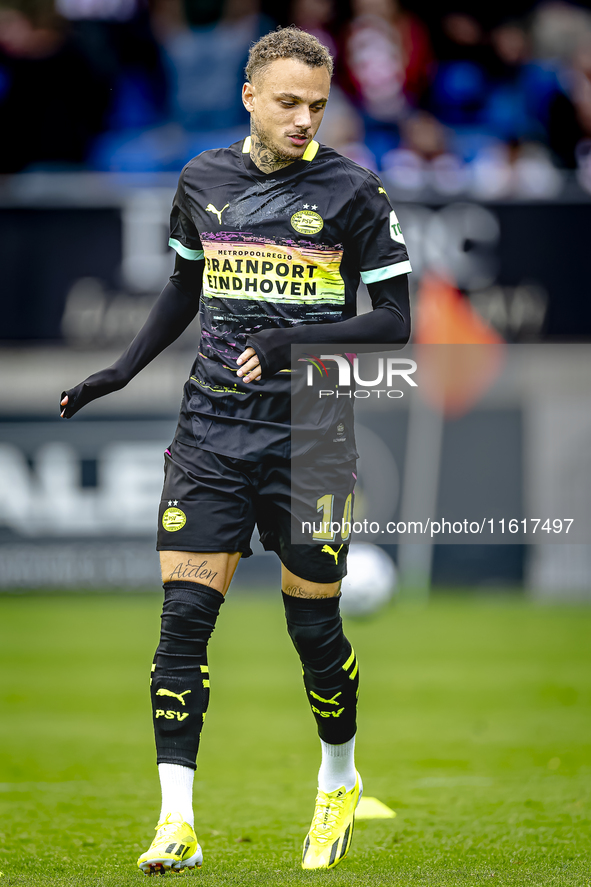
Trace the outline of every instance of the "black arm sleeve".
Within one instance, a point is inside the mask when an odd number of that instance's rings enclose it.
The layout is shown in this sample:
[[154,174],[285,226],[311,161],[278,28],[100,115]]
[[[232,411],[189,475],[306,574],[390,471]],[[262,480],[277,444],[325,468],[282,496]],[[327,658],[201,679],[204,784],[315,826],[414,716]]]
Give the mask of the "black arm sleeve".
[[74,388],[63,392],[60,401],[67,395],[68,403],[63,412],[64,418],[70,418],[85,405],[97,398],[121,389],[151,361],[182,334],[198,312],[204,261],[188,261],[177,255],[174,273],[156,301],[144,325],[121,357],[111,366],[92,375]]
[[368,285],[374,311],[336,323],[303,324],[287,329],[267,329],[247,337],[246,343],[257,352],[263,377],[268,377],[291,365],[290,345],[298,344],[355,344],[358,352],[377,350],[373,346],[387,344],[404,345],[410,339],[410,312],[408,276],[406,274]]

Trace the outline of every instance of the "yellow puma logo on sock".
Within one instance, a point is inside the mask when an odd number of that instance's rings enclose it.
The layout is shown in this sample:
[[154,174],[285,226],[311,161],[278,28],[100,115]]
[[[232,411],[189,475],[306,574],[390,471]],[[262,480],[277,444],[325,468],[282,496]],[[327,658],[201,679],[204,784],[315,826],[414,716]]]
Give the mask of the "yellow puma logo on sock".
[[339,703],[336,701],[341,694],[342,696],[342,691],[337,693],[333,698],[329,699],[325,699],[321,697],[313,691],[310,691],[310,695],[319,701],[324,703],[333,705],[338,706]]
[[336,552],[328,545],[324,545],[320,552],[327,553],[332,555],[335,558],[335,562],[338,566],[338,555],[343,546],[342,543]]
[[206,211],[214,213],[218,218],[221,227],[222,221],[222,215],[225,210],[230,206],[227,203],[222,209],[218,211],[213,204],[209,203],[206,208]]
[[180,701],[183,706],[185,706],[185,701],[183,697],[188,694],[192,691],[190,689],[180,694],[177,694],[165,688],[160,688],[156,693],[157,696],[166,696],[175,698]]

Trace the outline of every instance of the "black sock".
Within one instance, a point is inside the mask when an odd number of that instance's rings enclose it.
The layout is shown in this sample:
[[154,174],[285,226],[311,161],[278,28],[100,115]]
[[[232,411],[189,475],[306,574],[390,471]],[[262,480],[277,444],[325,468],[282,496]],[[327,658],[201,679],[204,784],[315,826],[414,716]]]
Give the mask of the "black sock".
[[288,631],[302,662],[304,681],[308,699],[318,726],[318,732],[321,739],[329,744],[341,744],[350,740],[356,733],[356,713],[359,679],[357,659],[349,642],[344,635],[339,610],[339,597],[315,599],[294,597],[283,593]]
[[160,641],[152,666],[151,693],[157,757],[157,762],[178,764],[195,769],[201,731],[209,701],[209,671],[207,661],[207,644],[212,633],[224,596],[219,592],[199,583],[172,581],[164,584],[165,597],[163,606]]

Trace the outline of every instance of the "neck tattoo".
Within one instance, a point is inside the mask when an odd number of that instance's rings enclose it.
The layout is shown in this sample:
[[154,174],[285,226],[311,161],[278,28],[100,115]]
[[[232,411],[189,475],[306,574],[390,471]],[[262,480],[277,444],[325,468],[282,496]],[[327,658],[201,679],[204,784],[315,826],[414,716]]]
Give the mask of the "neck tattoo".
[[262,142],[253,126],[251,133],[250,158],[260,171],[267,173],[273,172],[283,168],[295,160],[280,158],[269,148]]

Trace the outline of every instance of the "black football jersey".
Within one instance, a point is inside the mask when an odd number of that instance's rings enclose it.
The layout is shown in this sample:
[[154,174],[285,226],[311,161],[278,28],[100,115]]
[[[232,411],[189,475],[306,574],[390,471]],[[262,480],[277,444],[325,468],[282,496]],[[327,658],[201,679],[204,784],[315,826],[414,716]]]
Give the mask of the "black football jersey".
[[[356,315],[356,296],[360,279],[369,284],[411,271],[402,231],[379,177],[332,150],[312,140],[302,158],[273,173],[263,174],[250,159],[250,137],[227,148],[207,151],[190,161],[182,171],[171,214],[170,244],[184,259],[205,261],[200,307],[201,337],[198,354],[185,389],[178,432],[179,439],[223,455],[255,461],[266,455],[290,456],[290,367],[270,377],[246,384],[237,376],[236,358],[246,349],[246,336],[267,328],[344,321]],[[342,459],[352,457],[343,450]]]

